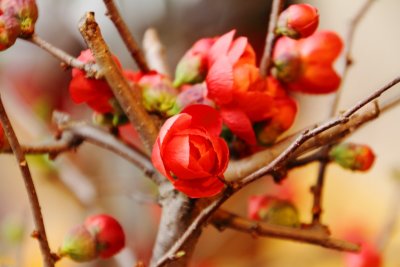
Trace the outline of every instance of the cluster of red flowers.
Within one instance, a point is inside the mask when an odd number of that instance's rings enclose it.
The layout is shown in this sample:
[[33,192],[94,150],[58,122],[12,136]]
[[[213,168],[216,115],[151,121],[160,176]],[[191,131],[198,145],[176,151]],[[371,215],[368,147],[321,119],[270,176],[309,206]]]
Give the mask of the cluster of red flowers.
[[[258,150],[260,146],[273,144],[281,134],[293,124],[297,111],[297,103],[288,95],[288,90],[319,94],[328,93],[338,89],[340,78],[333,69],[332,64],[341,51],[342,43],[340,39],[335,33],[326,31],[314,33],[318,25],[319,18],[317,10],[308,4],[292,5],[280,15],[276,32],[280,36],[276,43],[272,57],[271,74],[264,77],[257,66],[255,53],[247,38],[242,36],[234,38],[235,29],[219,37],[201,39],[194,44],[178,63],[174,81],[156,72],[141,73],[123,69],[117,58],[114,59],[128,81],[133,83],[141,90],[144,107],[150,112],[158,114],[163,118],[173,117],[166,121],[161,130],[153,150],[152,159],[154,166],[172,182],[176,188],[191,197],[208,197],[219,193],[223,187],[223,175],[229,159],[228,145],[220,138],[221,132],[233,152],[240,155]],[[86,102],[91,108],[104,117],[111,117],[113,124],[121,127],[127,120],[120,120],[124,115],[107,83],[103,80],[89,79],[83,71],[74,68],[70,85],[71,98],[78,103]],[[94,62],[93,57],[88,49],[77,58],[84,62]]]

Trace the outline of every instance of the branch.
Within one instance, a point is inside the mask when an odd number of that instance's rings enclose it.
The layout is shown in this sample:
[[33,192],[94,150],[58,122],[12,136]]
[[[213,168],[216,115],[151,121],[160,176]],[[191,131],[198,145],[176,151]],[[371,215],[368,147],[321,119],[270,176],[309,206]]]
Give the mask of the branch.
[[335,250],[353,252],[358,252],[361,246],[346,241],[330,238],[325,231],[317,230],[314,228],[306,229],[308,228],[297,228],[287,227],[249,220],[229,212],[219,209],[213,216],[211,220],[214,225],[217,229],[221,229],[230,228],[253,235],[264,236],[269,237],[289,240],[312,244]]
[[267,35],[266,35],[264,51],[263,52],[260,63],[260,71],[261,75],[266,76],[268,75],[271,62],[271,56],[274,44],[276,39],[275,30],[277,22],[280,12],[281,12],[284,0],[273,0],[270,14],[269,19]]
[[400,82],[400,75],[387,84],[353,106],[341,115],[325,122],[316,127],[310,128],[304,131],[296,137],[284,151],[267,165],[244,177],[240,180],[232,184],[232,186],[228,187],[205,208],[200,213],[193,221],[186,231],[168,252],[158,262],[156,266],[163,266],[170,261],[175,259],[177,255],[180,255],[181,248],[185,246],[204,224],[221,205],[231,196],[250,183],[278,169],[293,156],[296,156],[296,151],[309,140],[316,137],[321,133],[335,126],[348,123],[351,119],[350,117],[361,108],[378,97],[396,84]]
[[107,10],[107,15],[111,20],[114,24],[129,51],[132,57],[136,61],[137,65],[142,72],[146,73],[150,71],[142,52],[138,46],[134,38],[130,32],[128,27],[123,19],[120,14],[113,0],[103,0],[106,6]]
[[130,121],[137,131],[149,154],[156,139],[158,132],[158,128],[144,108],[141,101],[141,90],[134,85],[131,87],[114,61],[102,36],[98,25],[95,20],[93,12],[87,12],[80,22],[79,29],[82,35],[93,54],[100,71],[104,76],[111,88],[120,105],[129,119]]
[[54,46],[35,34],[34,34],[29,38],[23,40],[25,40],[41,48],[68,66],[82,70],[86,72],[86,74],[90,77],[94,77],[99,78],[102,76],[98,75],[97,70],[95,64],[90,64],[84,63],[78,60],[64,51]]
[[112,152],[118,155],[132,163],[144,172],[144,174],[154,181],[156,184],[160,184],[162,181],[151,163],[146,156],[135,150],[107,132],[99,128],[87,124],[83,122],[75,122],[71,120],[67,114],[59,112],[53,112],[53,120],[56,124],[59,130],[63,132],[63,134],[70,134],[87,142],[103,148]]
[[144,34],[143,41],[143,45],[146,59],[149,64],[150,68],[155,70],[159,73],[169,76],[172,76],[168,66],[167,61],[166,54],[166,50],[164,46],[161,41],[157,32],[154,28],[148,28]]
[[[344,48],[342,63],[339,67],[339,74],[342,78],[342,83],[346,76],[348,69],[350,61],[351,53],[351,48],[353,43],[353,39],[355,31],[358,25],[361,20],[365,15],[374,1],[375,0],[366,0],[360,9],[356,13],[353,18],[350,22],[347,32],[345,36],[345,50]],[[328,162],[325,160],[321,160],[319,166],[317,181],[316,185],[312,187],[312,192],[314,196],[312,211],[312,220],[313,224],[320,224],[320,220],[322,213],[322,206],[321,204],[323,195],[323,191],[325,176],[326,171]],[[337,111],[338,106],[340,99],[341,91],[339,87],[339,90],[335,93],[332,104],[331,104],[329,116],[334,116]],[[330,145],[324,147],[321,151],[324,155],[328,154],[331,147]]]
[[39,242],[41,251],[43,258],[43,265],[46,267],[54,267],[54,259],[51,252],[48,242],[47,238],[42,214],[41,209],[36,191],[29,168],[23,151],[20,145],[13,129],[10,121],[5,110],[1,97],[0,98],[0,120],[2,125],[4,129],[5,134],[15,155],[18,162],[18,165],[22,174],[29,199],[30,204],[34,219],[36,229],[34,233]]

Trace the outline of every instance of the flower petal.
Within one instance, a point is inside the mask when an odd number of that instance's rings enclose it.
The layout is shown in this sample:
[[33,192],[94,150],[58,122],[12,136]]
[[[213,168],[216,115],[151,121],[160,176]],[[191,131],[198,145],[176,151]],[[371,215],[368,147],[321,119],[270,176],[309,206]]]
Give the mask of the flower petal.
[[217,110],[207,105],[195,104],[196,105],[191,105],[185,108],[182,112],[188,114],[192,116],[191,127],[197,127],[204,128],[212,135],[218,136],[222,129],[222,118]]
[[220,56],[227,56],[228,54],[229,49],[231,46],[236,30],[231,30],[231,31],[223,35],[218,38],[210,49],[209,54],[209,64],[213,65],[215,61],[217,61],[218,60]]
[[188,180],[176,180],[174,183],[175,188],[190,197],[193,198],[211,197],[216,195],[221,192],[224,187],[224,183],[222,182],[216,177],[211,176],[206,178],[187,181]]
[[311,62],[326,63],[330,64],[337,58],[341,51],[343,47],[343,43],[341,39],[335,32],[331,31],[320,31],[315,33],[309,37],[299,41],[300,45],[300,52],[302,56],[307,63]]
[[228,57],[232,63],[233,64],[238,61],[245,51],[246,47],[248,43],[248,39],[245,37],[237,37],[232,43],[227,55],[228,55]]
[[252,145],[256,144],[256,140],[255,135],[251,122],[247,116],[242,110],[235,108],[231,108],[221,107],[221,115],[226,126],[236,135],[242,139],[249,144]]
[[213,100],[219,105],[225,104],[230,102],[232,98],[233,83],[233,68],[228,58],[225,56],[221,57],[212,65],[206,78],[207,88],[207,97]]

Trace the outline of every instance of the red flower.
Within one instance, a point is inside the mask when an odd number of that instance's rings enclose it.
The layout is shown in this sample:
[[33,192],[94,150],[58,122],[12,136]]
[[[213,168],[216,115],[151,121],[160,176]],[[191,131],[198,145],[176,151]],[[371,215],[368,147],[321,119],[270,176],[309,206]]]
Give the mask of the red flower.
[[[79,69],[73,68],[72,71],[72,79],[69,86],[69,89],[72,100],[76,103],[86,103],[94,110],[100,113],[113,112],[113,108],[108,101],[113,97],[113,93],[105,80],[103,79],[98,80],[93,78],[88,78],[85,72]],[[82,51],[77,59],[85,63],[91,62],[94,63],[94,58],[90,50],[89,49]],[[118,66],[121,67],[121,65],[118,59],[115,56],[114,59]]]
[[167,120],[162,127],[153,149],[152,156],[152,162],[157,169],[170,180],[176,189],[193,198],[208,197],[218,194],[224,188],[224,183],[220,181],[227,166],[229,159],[229,151],[227,145],[223,139],[219,137],[222,126],[222,121],[218,112],[211,107],[204,105],[191,105],[185,109],[182,113],[176,115]]
[[317,9],[311,5],[307,4],[295,4],[290,6],[279,15],[276,32],[294,39],[304,38],[309,36],[314,33],[318,26],[319,22],[319,15]]
[[103,214],[88,217],[85,221],[84,225],[91,233],[95,238],[97,244],[96,245],[100,258],[107,258],[111,257],[120,251],[125,245],[125,235],[122,227],[117,220],[110,216]]
[[239,37],[233,40],[234,30],[218,38],[210,49],[209,58],[210,67],[206,80],[208,93],[207,97],[214,101],[220,109],[223,121],[232,132],[244,140],[249,144],[253,145],[257,144],[254,132],[252,128],[252,122],[258,121],[271,117],[271,111],[270,107],[273,99],[267,89],[267,81],[261,77],[258,69],[255,65],[256,60],[254,50],[248,43],[247,38],[243,37]]
[[285,83],[286,87],[291,90],[314,94],[324,94],[336,91],[340,85],[341,79],[335,71],[332,65],[335,60],[339,55],[342,49],[343,45],[341,38],[335,32],[327,31],[320,31],[307,38],[299,40],[294,40],[284,36],[278,39],[274,49],[273,56],[274,67],[272,71],[275,76],[280,80]]

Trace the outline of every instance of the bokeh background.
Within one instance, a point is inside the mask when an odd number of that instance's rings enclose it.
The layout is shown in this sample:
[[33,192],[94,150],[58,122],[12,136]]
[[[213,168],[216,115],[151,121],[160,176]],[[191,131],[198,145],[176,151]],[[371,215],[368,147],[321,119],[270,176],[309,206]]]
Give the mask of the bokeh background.
[[[145,199],[156,194],[156,189],[139,171],[124,160],[92,145],[84,144],[75,152],[66,153],[51,161],[44,157],[30,157],[29,161],[38,191],[47,228],[51,248],[56,251],[65,233],[71,226],[82,222],[87,215],[99,212],[107,212],[120,220],[127,233],[128,247],[114,259],[84,264],[76,264],[65,258],[57,266],[112,266],[131,267],[137,259],[148,260],[156,233],[159,208]],[[400,128],[399,124],[400,108],[396,107],[353,135],[350,140],[371,145],[378,157],[373,169],[366,174],[352,173],[330,165],[325,190],[323,221],[331,226],[333,234],[340,237],[353,229],[362,229],[371,241],[379,237],[389,214],[399,212],[392,204],[399,190],[392,176],[393,169],[400,168]],[[219,35],[233,28],[238,29],[238,34],[248,36],[257,51],[262,51],[270,0],[118,0],[119,7],[131,30],[139,42],[148,26],[156,28],[167,49],[168,60],[172,70],[179,59],[194,41],[202,37]],[[84,106],[73,105],[68,94],[69,71],[63,71],[59,66],[59,62],[38,48],[19,39],[12,48],[0,54],[0,90],[13,123],[22,142],[28,144],[50,139],[52,134],[50,119],[52,110],[58,109],[71,113],[73,118],[91,120],[91,111]],[[377,0],[362,21],[355,36],[352,57],[354,62],[342,87],[341,109],[348,107],[400,73],[400,33],[398,29],[400,2],[395,0]],[[201,238],[194,257],[193,266],[291,267],[296,266],[343,266],[344,254],[309,245],[264,238],[256,238],[229,230],[219,232],[210,226]],[[14,158],[0,153],[0,266],[41,266],[41,259],[37,242],[28,236],[33,228],[32,218],[23,183]],[[112,24],[106,16],[103,2],[99,0],[37,0],[40,12],[36,32],[43,38],[74,55],[78,55],[85,45],[77,29],[78,20],[87,10],[95,11],[105,39],[125,67],[136,68]],[[330,29],[344,33],[351,17],[364,1],[360,0],[348,1],[344,0],[330,1],[307,1],[320,9],[320,29]],[[308,190],[316,178],[317,164],[290,173],[286,183],[294,191],[302,219],[306,222],[310,220],[311,196]],[[330,96],[318,97],[295,95],[300,101],[300,112],[291,132],[324,119],[329,111]],[[226,204],[233,211],[245,215],[248,196],[272,191],[275,187],[268,180],[261,180],[236,196]],[[384,253],[385,266],[400,266],[400,222],[395,227]],[[383,98],[399,93],[398,87]]]

